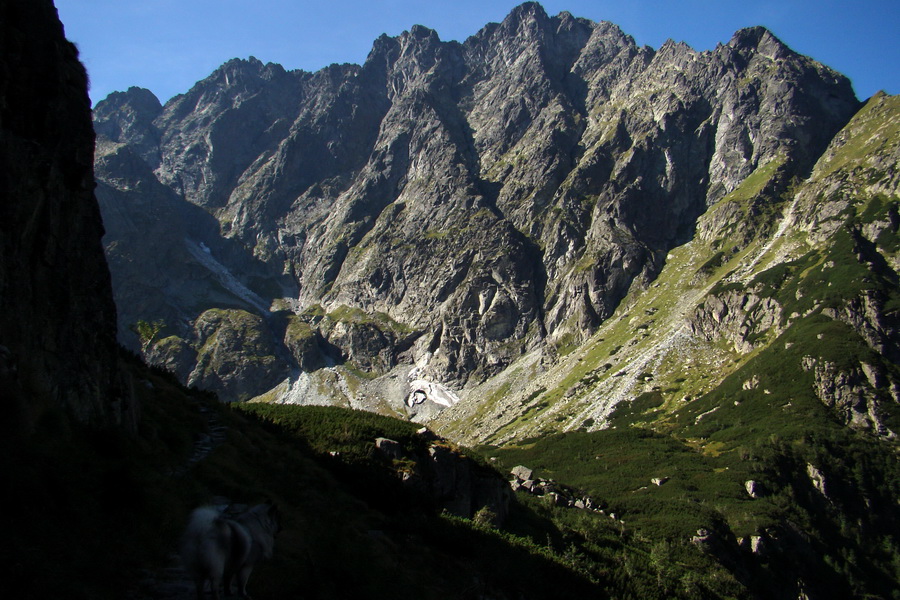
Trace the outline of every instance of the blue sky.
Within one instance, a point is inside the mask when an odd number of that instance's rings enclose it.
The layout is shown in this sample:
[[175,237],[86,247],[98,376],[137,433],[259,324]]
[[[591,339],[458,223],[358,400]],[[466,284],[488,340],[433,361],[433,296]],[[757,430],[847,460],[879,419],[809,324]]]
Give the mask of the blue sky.
[[[277,62],[289,69],[317,70],[332,63],[363,63],[375,38],[384,33],[394,36],[418,23],[436,30],[442,40],[464,40],[489,22],[502,20],[520,1],[510,0],[54,0],[69,38],[78,45],[92,81],[91,96],[95,103],[112,92],[135,85],[151,89],[163,102],[185,91],[228,59],[254,56],[265,62]],[[900,0],[615,0],[546,0],[541,3],[550,16],[565,11],[595,21],[612,21],[639,43],[657,48],[668,38],[687,43],[697,50],[708,50],[728,41],[737,28],[764,24],[787,45],[851,77],[857,95],[863,100],[879,90],[900,94]]]

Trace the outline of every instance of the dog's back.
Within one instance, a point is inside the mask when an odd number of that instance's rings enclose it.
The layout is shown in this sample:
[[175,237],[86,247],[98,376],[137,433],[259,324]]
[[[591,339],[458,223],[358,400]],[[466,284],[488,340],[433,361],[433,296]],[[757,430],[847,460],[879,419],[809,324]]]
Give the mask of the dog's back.
[[264,558],[271,558],[274,545],[274,537],[280,527],[277,511],[273,505],[258,505],[230,519],[214,507],[201,507],[192,512],[181,544],[180,553],[185,568],[195,581],[198,599],[202,598],[204,585],[209,580],[214,598],[218,599],[220,586],[224,583],[226,594],[230,591],[231,580],[236,577],[241,595],[246,598],[246,584],[254,565]]
[[185,568],[195,581],[198,599],[202,597],[204,584],[208,581],[212,590],[214,598],[219,598],[219,591],[225,572],[232,565],[244,563],[251,548],[251,538],[240,525],[226,518],[214,507],[201,507],[192,512],[181,543],[180,554]]

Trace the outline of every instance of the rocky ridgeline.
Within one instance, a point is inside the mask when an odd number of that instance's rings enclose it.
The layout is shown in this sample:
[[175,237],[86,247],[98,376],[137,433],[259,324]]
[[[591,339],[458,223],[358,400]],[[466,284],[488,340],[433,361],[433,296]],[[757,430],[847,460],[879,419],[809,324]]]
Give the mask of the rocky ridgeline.
[[[162,319],[167,325],[151,356],[190,382],[213,387],[229,400],[265,393],[281,380],[278,395],[296,401],[340,401],[364,407],[360,395],[391,390],[398,411],[411,391],[378,378],[402,378],[415,367],[422,379],[456,390],[495,375],[527,351],[547,354],[585,340],[613,311],[630,289],[647,286],[664,266],[669,249],[692,238],[699,216],[763,165],[777,160],[783,167],[771,185],[773,193],[809,171],[829,141],[859,107],[847,78],[794,52],[761,27],[741,30],[727,43],[705,53],[669,41],[657,50],[641,46],[611,23],[596,23],[564,13],[550,18],[537,3],[526,3],[462,43],[441,41],[435,32],[419,25],[396,37],[380,36],[363,65],[334,65],[312,74],[254,60],[231,60],[185,93],[162,105],[144,89],[116,93],[96,105],[98,195],[107,225],[106,245],[119,312],[119,336],[134,349],[140,344],[130,329],[136,321]],[[341,363],[364,369],[379,381],[332,386],[329,369]],[[251,371],[262,362],[271,364],[252,390],[227,375],[236,369]],[[230,343],[229,324],[243,324],[255,318],[251,345]],[[215,328],[206,327],[210,310],[233,312]],[[202,243],[221,270],[190,251]]]

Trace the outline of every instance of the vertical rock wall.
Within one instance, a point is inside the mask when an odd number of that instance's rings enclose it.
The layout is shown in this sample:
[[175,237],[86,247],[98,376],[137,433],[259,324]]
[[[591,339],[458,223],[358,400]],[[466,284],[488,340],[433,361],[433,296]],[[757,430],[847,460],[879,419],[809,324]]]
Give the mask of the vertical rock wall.
[[74,45],[67,41],[52,0],[3,0],[0,4],[0,253],[0,422],[12,432],[30,431],[51,408],[64,407],[81,422],[102,423],[121,419],[114,389],[116,352],[115,313],[108,270],[101,247],[102,223],[94,194],[93,161],[94,140],[87,77]]

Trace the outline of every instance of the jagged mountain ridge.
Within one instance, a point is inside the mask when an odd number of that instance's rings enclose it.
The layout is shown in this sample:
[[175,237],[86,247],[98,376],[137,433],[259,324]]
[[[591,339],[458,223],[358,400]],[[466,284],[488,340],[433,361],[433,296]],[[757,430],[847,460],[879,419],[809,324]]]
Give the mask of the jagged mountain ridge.
[[[440,41],[436,33],[418,25],[397,38],[379,37],[364,66],[336,65],[315,73],[292,72],[254,60],[233,60],[162,108],[139,89],[113,95],[96,107],[98,194],[105,214],[170,210],[161,222],[177,224],[250,289],[273,304],[277,323],[185,255],[181,235],[159,234],[146,248],[109,220],[107,243],[119,304],[122,339],[136,320],[164,318],[173,336],[154,346],[154,359],[170,365],[188,381],[209,385],[231,400],[258,395],[285,379],[277,395],[305,401],[335,401],[379,409],[367,396],[391,395],[385,410],[400,410],[412,388],[378,380],[360,384],[372,394],[347,392],[347,375],[315,368],[345,361],[378,375],[388,373],[454,390],[494,375],[526,351],[549,357],[588,338],[634,286],[645,287],[659,274],[670,249],[691,239],[698,217],[761,166],[776,160],[784,164],[771,186],[779,189],[808,170],[834,134],[859,106],[845,77],[793,52],[761,27],[739,31],[728,44],[703,53],[670,41],[657,51],[639,47],[615,26],[562,15],[549,18],[540,6],[529,2],[462,43]],[[252,321],[262,344],[251,350],[194,325],[207,308],[246,311],[216,322]],[[230,387],[221,377],[236,361],[216,358],[215,348],[244,365],[275,357],[253,390]],[[175,269],[147,282],[141,264],[153,269],[160,252],[147,250],[157,241],[176,254]],[[337,393],[314,391],[337,378]],[[130,200],[148,193],[146,210]],[[205,214],[184,216],[200,206]]]

